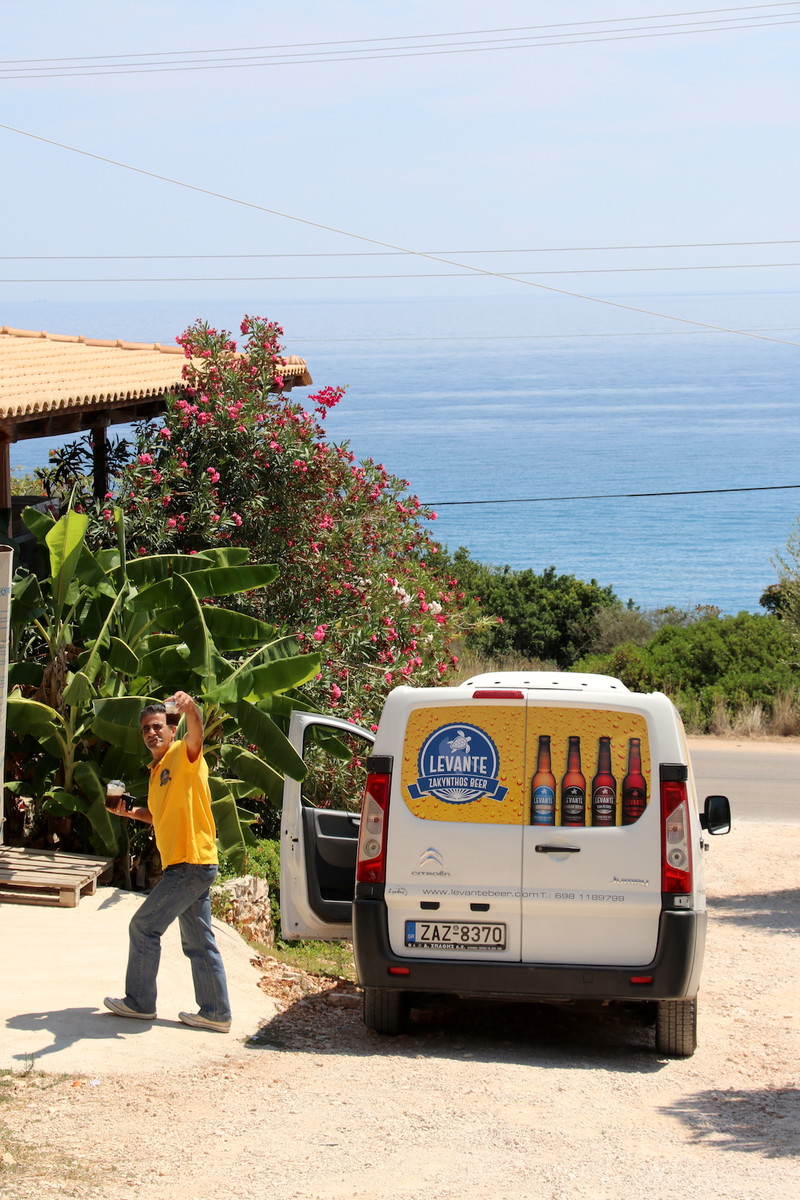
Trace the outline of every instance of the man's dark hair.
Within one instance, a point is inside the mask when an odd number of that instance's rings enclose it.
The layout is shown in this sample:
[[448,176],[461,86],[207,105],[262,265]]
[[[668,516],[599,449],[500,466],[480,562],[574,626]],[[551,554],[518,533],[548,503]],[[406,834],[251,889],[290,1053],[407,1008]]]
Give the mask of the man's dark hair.
[[161,702],[155,702],[143,708],[140,714],[140,724],[145,717],[152,715],[161,714],[166,715],[166,710],[165,705]]

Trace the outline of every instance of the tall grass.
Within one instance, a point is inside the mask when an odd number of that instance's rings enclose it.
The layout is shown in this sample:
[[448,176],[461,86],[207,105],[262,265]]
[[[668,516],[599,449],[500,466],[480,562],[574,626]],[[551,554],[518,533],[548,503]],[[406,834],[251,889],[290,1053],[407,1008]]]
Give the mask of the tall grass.
[[487,657],[467,648],[461,652],[458,663],[457,682],[464,682],[479,674],[514,671],[528,672],[533,671],[549,671],[558,669],[553,663],[534,660],[513,652],[503,656]]

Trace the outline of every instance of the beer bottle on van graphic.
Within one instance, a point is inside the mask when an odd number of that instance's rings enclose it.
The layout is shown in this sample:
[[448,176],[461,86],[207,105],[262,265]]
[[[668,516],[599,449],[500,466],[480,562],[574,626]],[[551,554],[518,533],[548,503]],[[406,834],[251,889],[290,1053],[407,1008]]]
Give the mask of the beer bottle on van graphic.
[[592,783],[591,822],[593,826],[614,826],[616,822],[616,780],[611,771],[611,738],[602,735],[599,739],[597,771]]
[[553,825],[555,821],[555,795],[556,781],[551,769],[550,735],[540,735],[539,740],[536,772],[531,781],[531,804],[530,823],[534,825]]
[[627,769],[622,786],[622,807],[621,824],[628,825],[635,823],[644,811],[647,803],[646,781],[642,772],[640,738],[630,738]]
[[586,813],[586,781],[581,769],[580,737],[576,736],[568,736],[568,751],[566,771],[561,781],[561,826],[584,826]]

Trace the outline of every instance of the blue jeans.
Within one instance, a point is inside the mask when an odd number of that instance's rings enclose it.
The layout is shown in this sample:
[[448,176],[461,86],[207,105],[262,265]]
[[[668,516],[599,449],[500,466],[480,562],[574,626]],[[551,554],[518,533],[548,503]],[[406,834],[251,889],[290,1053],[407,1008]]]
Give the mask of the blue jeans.
[[177,917],[179,922],[183,952],[190,960],[196,999],[201,1013],[213,1020],[226,1021],[231,1017],[225,970],[212,930],[209,890],[218,873],[217,866],[182,863],[167,867],[161,879],[131,920],[129,958],[126,979],[126,1002],[139,1011],[148,1013],[156,1011],[156,980],[161,954],[161,936]]

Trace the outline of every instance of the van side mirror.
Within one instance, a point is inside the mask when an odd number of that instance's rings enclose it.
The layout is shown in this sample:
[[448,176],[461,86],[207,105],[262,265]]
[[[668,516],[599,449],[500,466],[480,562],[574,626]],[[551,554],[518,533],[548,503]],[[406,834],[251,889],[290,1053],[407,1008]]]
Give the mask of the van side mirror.
[[704,810],[700,815],[701,827],[712,835],[719,835],[729,833],[731,826],[731,814],[729,798],[722,795],[712,795],[705,798]]

